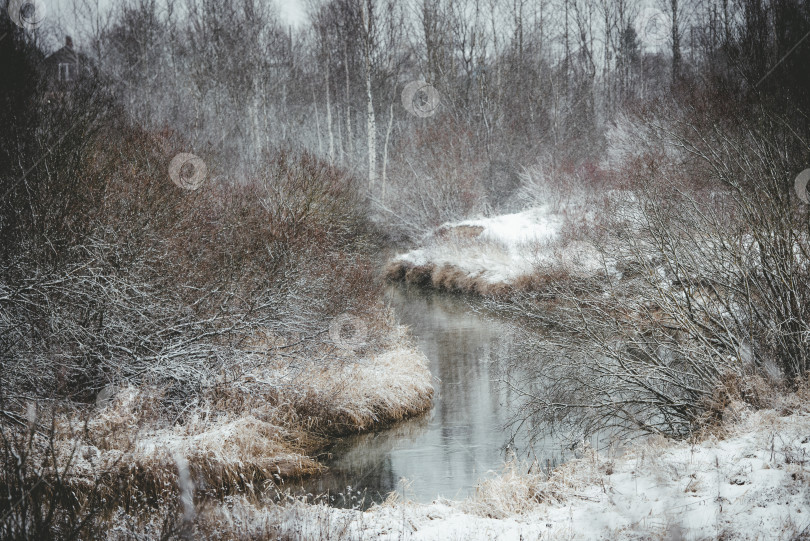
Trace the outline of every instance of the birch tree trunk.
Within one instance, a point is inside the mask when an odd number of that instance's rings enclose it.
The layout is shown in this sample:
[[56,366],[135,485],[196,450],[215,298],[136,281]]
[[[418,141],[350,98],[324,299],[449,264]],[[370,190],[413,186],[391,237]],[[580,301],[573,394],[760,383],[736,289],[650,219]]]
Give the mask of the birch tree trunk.
[[389,118],[385,137],[383,155],[381,187],[382,192],[380,197],[383,198],[385,194],[386,183],[387,178],[388,151],[393,125],[393,115],[394,104],[396,97],[396,86],[389,106]]
[[321,157],[323,153],[322,138],[321,129],[319,120],[319,116],[317,106],[317,99],[314,87],[313,88],[313,108],[315,116],[316,122],[316,127],[318,142],[318,153]]
[[367,129],[368,163],[368,179],[370,188],[375,185],[377,176],[376,165],[376,122],[373,103],[372,82],[371,47],[372,25],[371,0],[369,0],[367,4],[364,0],[362,4],[362,14],[365,33],[365,73],[367,105]]
[[343,135],[342,128],[342,121],[340,111],[340,107],[336,105],[337,113],[337,120],[336,124],[338,129],[338,146],[340,157],[340,163],[345,165],[346,159],[346,153],[344,145]]
[[326,118],[328,134],[328,152],[330,165],[334,165],[335,155],[334,139],[331,104],[330,91],[330,76],[331,54],[327,61],[325,77],[326,81],[326,110],[327,118]]
[[346,151],[350,158],[352,152],[353,140],[351,117],[351,104],[350,81],[350,77],[348,57],[348,47],[344,45],[344,60],[346,80],[346,118],[347,138]]

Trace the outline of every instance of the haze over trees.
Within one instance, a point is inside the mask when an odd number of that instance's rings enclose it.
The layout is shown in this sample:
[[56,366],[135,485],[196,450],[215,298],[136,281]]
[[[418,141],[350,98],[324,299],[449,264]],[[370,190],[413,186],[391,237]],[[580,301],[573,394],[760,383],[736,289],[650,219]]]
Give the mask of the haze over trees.
[[[763,102],[785,113],[794,108],[807,110],[805,47],[801,46],[782,59],[805,35],[808,7],[800,1],[777,2],[680,0],[643,3],[620,0],[565,0],[541,2],[485,0],[361,1],[311,2],[307,23],[294,31],[284,27],[276,11],[263,2],[141,1],[117,4],[101,27],[89,25],[83,42],[94,47],[98,62],[132,117],[148,130],[175,129],[199,148],[216,154],[232,172],[249,170],[261,155],[279,146],[304,149],[363,178],[378,213],[406,236],[449,219],[502,206],[514,192],[521,169],[546,158],[565,171],[596,166],[605,151],[607,130],[624,114],[657,102],[709,103],[726,110]],[[400,100],[403,87],[412,80],[424,80],[437,90],[441,101],[432,117],[409,115]]]

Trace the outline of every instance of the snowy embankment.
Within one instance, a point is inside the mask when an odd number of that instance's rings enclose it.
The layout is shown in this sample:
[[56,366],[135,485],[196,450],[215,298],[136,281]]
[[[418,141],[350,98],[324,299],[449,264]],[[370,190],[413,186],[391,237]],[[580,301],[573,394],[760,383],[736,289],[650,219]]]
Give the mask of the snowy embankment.
[[674,442],[657,437],[635,445],[622,454],[590,452],[555,469],[549,477],[536,470],[526,474],[511,471],[479,485],[476,496],[466,501],[438,501],[428,505],[391,502],[365,512],[299,504],[259,510],[244,502],[216,511],[215,516],[242,533],[256,533],[272,523],[274,530],[291,538],[460,540],[521,539],[793,539],[810,532],[810,415],[806,396],[794,399],[789,409],[752,411],[733,403],[727,411],[735,418],[698,443]]
[[564,270],[575,275],[588,275],[596,272],[602,265],[594,248],[582,242],[575,242],[562,246],[561,231],[565,222],[564,216],[552,210],[551,206],[541,206],[510,214],[444,224],[432,232],[423,242],[421,247],[396,256],[390,261],[386,272],[388,279],[441,289],[474,292],[486,295],[500,291],[530,277],[540,269],[549,271]]
[[122,474],[145,479],[149,483],[162,479],[171,488],[177,463],[186,462],[196,482],[211,487],[233,486],[316,473],[323,468],[311,456],[333,436],[367,430],[425,412],[432,406],[433,388],[427,358],[413,346],[404,327],[395,327],[388,338],[387,349],[360,356],[351,351],[332,351],[316,360],[297,359],[294,363],[282,356],[246,364],[244,372],[217,382],[203,394],[203,400],[187,405],[190,412],[185,423],[172,423],[158,416],[161,390],[153,387],[123,387],[87,420],[87,431],[79,430],[78,422],[63,422],[60,449],[66,457],[74,454],[73,475],[90,483],[99,471],[119,470]]

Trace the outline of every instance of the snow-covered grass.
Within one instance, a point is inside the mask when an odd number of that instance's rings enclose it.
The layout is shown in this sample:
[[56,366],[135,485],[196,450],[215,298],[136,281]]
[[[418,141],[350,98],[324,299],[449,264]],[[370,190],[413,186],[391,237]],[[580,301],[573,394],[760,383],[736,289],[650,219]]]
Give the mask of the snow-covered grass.
[[396,256],[389,262],[386,272],[388,279],[441,289],[493,295],[515,288],[534,286],[546,279],[554,279],[566,276],[589,277],[604,270],[615,273],[615,261],[601,255],[597,248],[583,239],[582,223],[593,219],[593,212],[584,208],[580,203],[570,202],[563,204],[537,206],[517,213],[444,224],[427,236],[420,247]]
[[242,534],[258,535],[271,529],[285,539],[398,539],[440,540],[465,539],[794,539],[810,530],[810,413],[806,396],[794,395],[779,409],[753,411],[738,403],[730,405],[725,424],[693,442],[675,442],[658,437],[631,446],[622,453],[586,450],[582,457],[559,466],[548,476],[534,467],[530,473],[515,463],[500,477],[482,482],[475,496],[465,501],[437,501],[428,505],[392,501],[364,512],[300,504],[260,508],[242,499],[212,511],[219,524],[229,524]]
[[432,233],[425,241],[421,247],[399,255],[392,259],[387,272],[389,277],[414,282],[425,281],[438,288],[485,291],[489,288],[514,283],[519,277],[530,275],[539,263],[549,262],[553,255],[551,247],[559,235],[563,219],[546,206],[529,209],[518,213],[444,224]]
[[433,390],[426,357],[412,345],[404,327],[394,327],[387,341],[390,348],[360,357],[349,351],[337,351],[327,360],[299,359],[292,370],[290,360],[275,358],[252,366],[236,380],[218,382],[199,402],[189,404],[183,424],[167,422],[158,415],[161,396],[159,389],[150,387],[124,387],[86,422],[87,431],[70,431],[65,420],[60,439],[61,455],[65,458],[74,453],[73,475],[88,482],[99,471],[119,470],[147,493],[150,487],[173,486],[178,460],[186,460],[194,481],[216,492],[227,492],[234,487],[258,488],[257,483],[315,473],[322,467],[309,456],[328,441],[330,436],[366,430],[424,412],[430,408]]

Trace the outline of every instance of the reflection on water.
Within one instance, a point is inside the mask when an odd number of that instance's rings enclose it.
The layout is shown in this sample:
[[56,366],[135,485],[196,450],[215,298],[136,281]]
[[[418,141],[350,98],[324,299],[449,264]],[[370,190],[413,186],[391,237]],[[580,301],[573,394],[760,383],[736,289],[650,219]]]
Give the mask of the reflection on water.
[[[362,499],[366,505],[381,501],[394,490],[415,501],[429,502],[438,497],[463,498],[472,492],[477,481],[491,472],[500,472],[510,450],[507,446],[512,435],[505,427],[509,419],[511,394],[498,380],[498,372],[510,351],[510,336],[507,326],[496,318],[475,312],[464,299],[446,294],[429,294],[413,289],[393,287],[389,291],[390,301],[400,322],[409,326],[421,349],[428,357],[436,391],[433,408],[426,416],[401,423],[382,431],[346,438],[330,450],[332,458],[325,461],[330,470],[327,474],[304,482],[303,490],[311,494],[329,493],[329,502],[339,506],[357,506]],[[543,459],[559,455],[548,448],[534,451]],[[518,443],[518,455],[528,456],[526,447]]]

